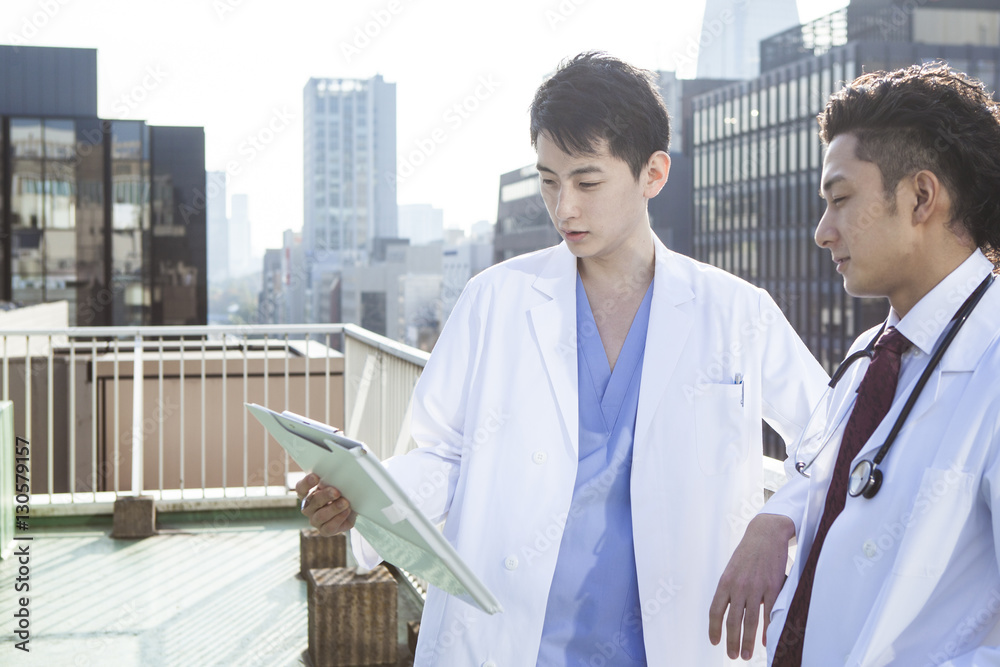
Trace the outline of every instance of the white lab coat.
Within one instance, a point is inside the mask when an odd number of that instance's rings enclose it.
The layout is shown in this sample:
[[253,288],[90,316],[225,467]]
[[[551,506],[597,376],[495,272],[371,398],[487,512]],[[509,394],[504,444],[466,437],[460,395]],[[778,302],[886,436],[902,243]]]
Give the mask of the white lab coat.
[[[432,588],[425,604],[415,665],[431,667],[485,665],[520,667],[535,664],[549,590],[579,462],[576,327],[576,259],[563,244],[495,265],[471,280],[458,302],[417,385],[413,401],[412,433],[420,448],[387,462],[391,472],[430,518],[445,521],[444,534],[506,609],[492,617],[457,599]],[[762,505],[761,414],[787,439],[799,433],[827,378],[767,293],[728,274],[670,251],[656,237],[654,289],[641,380],[631,477],[634,540],[648,664],[705,667],[728,662],[723,647],[712,647],[707,637],[708,609],[718,581],[749,520]],[[604,664],[602,656],[619,648],[595,644],[595,664]],[[354,550],[368,567],[376,564],[359,544]]]
[[[803,652],[803,665],[899,666],[908,667],[1000,665],[1000,650],[993,636],[1000,607],[1000,574],[997,564],[1000,492],[1000,286],[994,285],[985,295],[934,371],[883,463],[884,482],[874,499],[850,498],[828,533],[817,565]],[[814,466],[800,531],[799,556],[773,609],[769,631],[769,665],[821,516],[845,420]],[[873,457],[884,441],[920,373],[914,373],[903,392],[898,392],[890,411],[852,463]],[[856,390],[867,364],[859,363],[844,376],[833,394],[833,406],[838,406]],[[851,351],[865,347],[878,328],[859,336]]]

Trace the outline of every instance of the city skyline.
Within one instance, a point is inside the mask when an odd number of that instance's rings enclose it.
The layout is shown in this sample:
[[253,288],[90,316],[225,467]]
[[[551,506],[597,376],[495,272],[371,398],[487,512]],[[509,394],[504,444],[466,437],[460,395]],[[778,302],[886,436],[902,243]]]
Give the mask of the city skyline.
[[[681,76],[694,77],[704,1],[680,8],[603,0],[562,0],[540,5],[524,1],[471,9],[455,0],[391,0],[346,6],[307,1],[291,6],[242,0],[184,1],[157,6],[113,0],[99,4],[86,0],[10,1],[0,21],[0,44],[98,48],[98,114],[109,119],[145,119],[152,124],[205,126],[207,170],[228,172],[228,192],[250,195],[254,254],[280,245],[284,229],[302,229],[302,88],[310,77],[367,78],[379,73],[398,88],[398,203],[425,203],[444,210],[446,227],[468,227],[477,221],[495,219],[499,175],[534,160],[527,136],[527,108],[536,85],[564,58],[586,49],[603,49],[649,69],[678,70]],[[846,0],[799,0],[803,21],[846,5]],[[729,22],[721,15],[714,34],[724,40]],[[156,24],[156,32],[136,28]]]

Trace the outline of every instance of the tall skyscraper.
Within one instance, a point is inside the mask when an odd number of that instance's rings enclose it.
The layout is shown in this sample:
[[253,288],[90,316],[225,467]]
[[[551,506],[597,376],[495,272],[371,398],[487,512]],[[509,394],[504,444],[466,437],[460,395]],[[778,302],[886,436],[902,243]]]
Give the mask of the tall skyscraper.
[[760,74],[760,56],[759,45],[762,40],[775,34],[799,25],[799,16],[795,0],[712,0],[707,0],[699,44],[697,74],[698,79],[750,79]]
[[229,279],[229,221],[227,213],[226,178],[226,172],[207,172],[207,217],[208,239],[208,274],[210,282],[216,283]]
[[231,277],[239,277],[247,275],[257,270],[259,264],[252,261],[251,254],[251,228],[248,203],[248,196],[244,194],[236,194],[231,197],[231,215],[229,227],[229,272]]
[[378,75],[369,80],[311,78],[304,88],[304,240],[316,263],[346,266],[366,263],[376,237],[393,237],[397,234],[396,179],[396,131],[395,84],[387,83]]

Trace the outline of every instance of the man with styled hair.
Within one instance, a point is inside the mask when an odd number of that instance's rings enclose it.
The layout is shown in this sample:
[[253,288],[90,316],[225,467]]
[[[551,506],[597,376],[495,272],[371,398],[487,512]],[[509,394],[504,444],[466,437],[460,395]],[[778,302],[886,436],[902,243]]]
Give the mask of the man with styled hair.
[[[810,478],[808,496],[797,525],[798,557],[771,613],[767,648],[773,667],[808,665],[1000,665],[1000,384],[1000,289],[991,285],[1000,246],[1000,108],[981,83],[940,63],[863,75],[832,96],[818,121],[827,148],[820,187],[828,206],[815,232],[816,243],[829,250],[851,296],[887,297],[891,308],[884,324],[859,336],[850,353],[871,349],[871,360],[850,365],[825,404],[828,437],[824,448],[792,455]],[[772,594],[763,583],[782,578],[788,541],[748,533],[720,582],[720,595],[731,600],[728,643],[732,655],[739,642],[739,614]]]
[[[603,54],[586,52],[568,61],[538,89],[530,109],[530,137],[536,151],[541,194],[563,243],[492,266],[468,282],[414,390],[411,433],[420,447],[385,464],[433,522],[445,520],[444,534],[506,611],[491,617],[435,588],[427,594],[415,665],[709,665],[726,663],[725,651],[704,641],[701,628],[712,590],[743,529],[734,529],[762,491],[761,417],[788,439],[798,435],[826,378],[768,294],[726,273],[671,252],[651,232],[646,203],[660,192],[669,175],[669,119],[650,73]],[[313,525],[326,535],[348,529],[353,523],[348,501],[310,475],[296,488]],[[352,534],[358,561],[372,567],[380,559]]]

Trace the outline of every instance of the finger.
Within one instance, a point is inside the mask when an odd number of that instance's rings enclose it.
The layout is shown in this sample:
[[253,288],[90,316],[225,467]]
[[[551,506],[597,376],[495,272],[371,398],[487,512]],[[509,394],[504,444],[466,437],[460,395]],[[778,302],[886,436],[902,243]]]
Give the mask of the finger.
[[750,660],[753,654],[755,640],[759,616],[759,605],[749,605],[745,612],[743,624],[743,632],[742,651],[741,655],[743,660]]
[[728,596],[723,593],[720,586],[717,590],[710,606],[709,629],[709,639],[713,645],[718,645],[722,637],[722,627],[725,614],[729,601]]
[[310,517],[317,511],[342,497],[339,490],[334,487],[314,487],[303,500],[300,509],[303,514]]
[[726,626],[726,634],[727,654],[732,659],[739,657],[740,644],[744,605],[740,604],[731,603],[727,617]]
[[310,517],[310,522],[316,529],[323,529],[333,534],[337,532],[340,525],[350,518],[351,509],[346,499],[340,498],[334,501],[317,508]]
[[309,473],[297,483],[295,488],[297,496],[301,499],[304,499],[312,488],[316,486],[319,480],[315,474]]
[[[322,520],[327,514],[320,515],[319,519],[314,518],[310,523],[320,531],[323,536],[330,536],[344,532],[353,527],[355,513],[348,508],[339,512],[331,514],[329,519],[324,522]],[[328,511],[329,507],[324,509]]]

